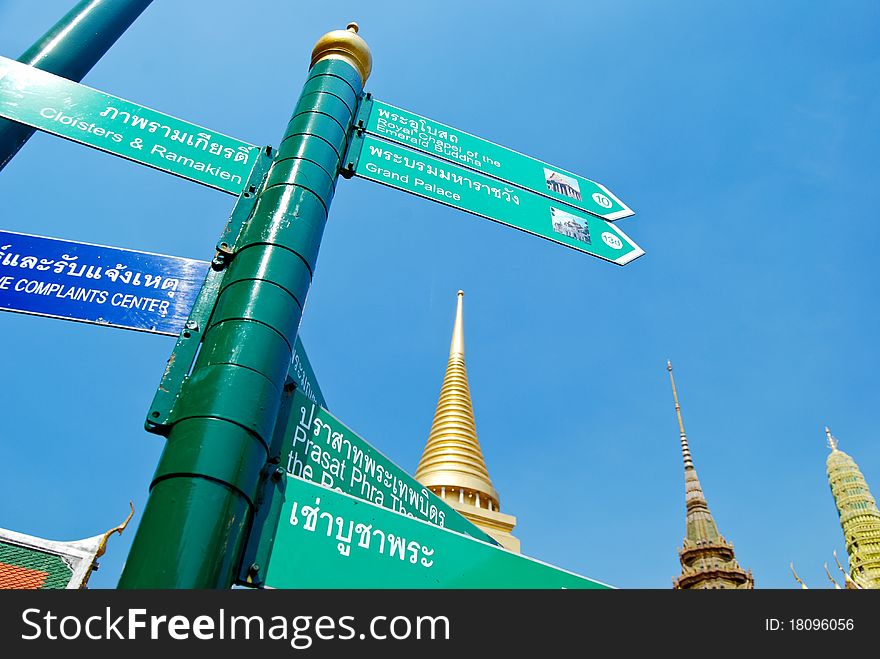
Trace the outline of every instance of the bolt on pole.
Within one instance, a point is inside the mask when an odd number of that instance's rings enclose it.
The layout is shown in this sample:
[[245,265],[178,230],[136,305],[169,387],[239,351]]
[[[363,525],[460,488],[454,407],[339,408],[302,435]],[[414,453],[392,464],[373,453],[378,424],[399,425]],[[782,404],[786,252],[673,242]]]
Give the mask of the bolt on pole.
[[[152,0],[82,0],[24,53],[18,58],[18,62],[79,82],[148,6]],[[0,171],[9,162],[36,130],[8,119],[0,119]]]
[[352,22],[346,30],[337,30],[320,37],[313,50],[309,74],[255,205],[254,212],[236,244],[194,367],[173,409],[166,445],[150,488],[150,494],[119,583],[119,588],[229,588],[235,579],[254,512],[260,474],[264,469],[306,296],[310,287],[327,215],[344,158],[363,87],[371,69],[371,52]]

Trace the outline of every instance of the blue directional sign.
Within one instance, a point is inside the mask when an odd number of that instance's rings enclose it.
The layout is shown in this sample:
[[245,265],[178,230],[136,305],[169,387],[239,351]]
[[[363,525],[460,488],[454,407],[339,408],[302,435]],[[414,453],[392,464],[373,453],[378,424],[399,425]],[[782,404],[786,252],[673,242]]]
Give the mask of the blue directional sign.
[[205,277],[208,264],[203,261],[4,231],[0,231],[0,309],[177,336],[186,320]]
[[[181,332],[205,279],[210,264],[204,261],[38,236],[0,230],[0,310],[50,317],[174,336]],[[290,374],[305,395],[324,408],[328,407],[303,346],[298,335],[294,347]]]

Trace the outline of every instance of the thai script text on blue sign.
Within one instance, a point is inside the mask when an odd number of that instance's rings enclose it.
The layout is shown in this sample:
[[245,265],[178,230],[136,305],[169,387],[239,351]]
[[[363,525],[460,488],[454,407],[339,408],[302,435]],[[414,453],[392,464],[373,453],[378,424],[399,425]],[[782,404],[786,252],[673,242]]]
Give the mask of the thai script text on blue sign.
[[[51,317],[174,336],[180,333],[204,281],[209,265],[206,261],[96,245],[0,230],[0,310]],[[326,404],[301,340],[297,335],[290,372],[300,389],[310,400],[322,405]]]
[[0,231],[0,309],[93,323],[176,336],[182,327],[204,280],[208,264],[203,261],[4,231]]

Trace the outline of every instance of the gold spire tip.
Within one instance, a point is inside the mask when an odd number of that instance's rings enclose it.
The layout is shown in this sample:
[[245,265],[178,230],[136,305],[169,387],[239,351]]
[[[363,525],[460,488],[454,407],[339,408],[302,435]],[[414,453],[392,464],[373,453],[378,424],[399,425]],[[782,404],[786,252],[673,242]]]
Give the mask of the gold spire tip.
[[457,297],[456,316],[453,331],[453,335],[450,348],[450,358],[456,354],[464,357],[463,315],[463,298],[464,294],[462,290],[458,290]]
[[351,22],[347,24],[346,29],[353,32],[357,34],[359,30],[359,25],[355,22]]
[[[676,414],[682,440],[682,448],[687,450],[689,453],[689,447],[687,447],[680,405],[678,400],[674,377],[672,370],[671,362],[667,360],[667,365],[669,373],[671,386]],[[686,455],[685,457],[686,463],[691,459]]]
[[828,445],[828,446],[832,451],[837,450],[838,444],[836,438],[832,435],[830,430],[828,426],[826,426],[825,429]]

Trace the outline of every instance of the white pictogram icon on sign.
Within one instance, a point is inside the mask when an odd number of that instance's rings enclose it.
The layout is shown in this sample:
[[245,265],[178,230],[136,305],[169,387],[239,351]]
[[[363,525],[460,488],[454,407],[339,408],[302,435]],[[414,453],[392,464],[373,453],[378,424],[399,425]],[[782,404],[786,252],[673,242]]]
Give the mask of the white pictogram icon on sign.
[[619,250],[623,248],[623,243],[620,238],[613,234],[609,232],[603,232],[601,236],[602,239],[607,245],[616,250]]
[[592,195],[592,199],[599,205],[607,209],[612,207],[613,203],[606,195],[597,192]]

